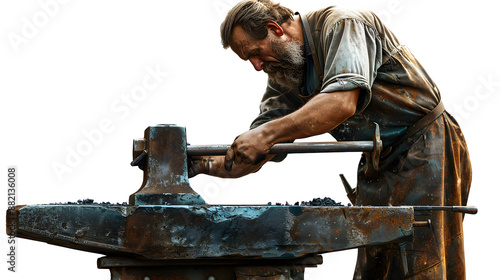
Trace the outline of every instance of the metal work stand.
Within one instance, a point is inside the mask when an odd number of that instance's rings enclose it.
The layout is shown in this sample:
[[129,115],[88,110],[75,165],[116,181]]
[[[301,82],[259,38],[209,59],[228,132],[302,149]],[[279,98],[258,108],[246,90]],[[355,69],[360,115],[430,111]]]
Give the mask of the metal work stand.
[[179,279],[200,280],[282,280],[304,280],[304,271],[306,267],[315,267],[322,262],[322,257],[318,255],[312,255],[307,257],[284,261],[282,260],[239,260],[237,259],[205,260],[163,261],[156,261],[106,257],[98,259],[98,268],[109,269],[111,273],[111,280],[175,280]]

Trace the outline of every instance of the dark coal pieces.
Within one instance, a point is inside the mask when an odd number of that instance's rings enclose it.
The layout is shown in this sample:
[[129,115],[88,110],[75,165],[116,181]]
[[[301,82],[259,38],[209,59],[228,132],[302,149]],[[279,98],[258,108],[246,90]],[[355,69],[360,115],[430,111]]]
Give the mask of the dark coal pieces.
[[343,204],[332,199],[328,197],[326,197],[322,199],[320,198],[314,198],[313,200],[305,202],[301,202],[301,206],[344,206]]
[[[337,202],[329,197],[324,197],[326,198],[314,198],[313,200],[307,201],[297,202],[292,205],[299,206],[344,206],[341,202]],[[290,206],[291,205],[287,202],[284,204],[278,202],[278,203],[274,204],[278,206],[282,205],[286,206]],[[270,201],[267,205],[273,205]],[[350,202],[347,206],[351,206]]]
[[100,203],[94,202],[94,199],[90,199],[88,198],[86,199],[80,199],[76,201],[78,202],[72,202],[60,203],[62,202],[56,203],[49,203],[49,205],[96,205],[115,206],[127,206],[129,205],[127,202],[119,203],[102,202]]

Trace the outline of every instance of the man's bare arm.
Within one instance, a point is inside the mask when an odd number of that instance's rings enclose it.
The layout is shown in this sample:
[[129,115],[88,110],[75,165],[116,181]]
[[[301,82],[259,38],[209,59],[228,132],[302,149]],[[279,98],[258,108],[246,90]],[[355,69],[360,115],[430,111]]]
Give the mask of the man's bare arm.
[[325,133],[330,131],[350,117],[355,113],[360,90],[356,90],[326,93],[321,93],[313,98],[302,107],[294,112],[281,118],[271,121],[244,133],[237,137],[226,154],[225,159],[225,168],[231,171],[233,163],[238,164],[256,164],[265,159],[270,147],[277,143],[285,142],[308,137]]

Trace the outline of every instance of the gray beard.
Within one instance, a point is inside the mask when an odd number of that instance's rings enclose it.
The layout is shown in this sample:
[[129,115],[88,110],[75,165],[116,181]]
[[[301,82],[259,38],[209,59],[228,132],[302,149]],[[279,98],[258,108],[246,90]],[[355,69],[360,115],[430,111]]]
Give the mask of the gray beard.
[[298,88],[302,84],[303,76],[303,67],[305,62],[305,58],[303,54],[303,45],[300,41],[282,42],[269,37],[272,50],[276,53],[280,62],[268,62],[264,63],[263,69],[274,82],[290,90]]

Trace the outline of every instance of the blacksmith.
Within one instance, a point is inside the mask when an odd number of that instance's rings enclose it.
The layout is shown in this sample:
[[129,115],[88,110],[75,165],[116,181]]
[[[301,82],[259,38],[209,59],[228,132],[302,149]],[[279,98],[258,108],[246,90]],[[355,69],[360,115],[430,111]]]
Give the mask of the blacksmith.
[[[202,173],[220,177],[239,177],[256,171],[268,160],[279,161],[283,159],[268,155],[269,148],[276,143],[287,142],[328,132],[339,141],[356,140],[371,140],[375,123],[379,123],[384,146],[378,171],[373,166],[369,155],[363,155],[359,164],[355,205],[466,205],[471,181],[471,168],[466,142],[459,126],[453,117],[445,111],[438,88],[414,56],[381,21],[374,13],[364,10],[352,10],[330,7],[304,14],[300,14],[269,0],[240,1],[228,14],[221,26],[222,47],[232,49],[241,59],[250,61],[256,71],[265,71],[269,77],[267,87],[261,103],[260,114],[251,125],[251,129],[237,137],[225,157],[207,157],[194,160],[190,171],[192,176]],[[432,222],[432,228],[416,228],[413,242],[406,247],[409,272],[408,279],[465,279],[465,266],[463,230],[462,226],[463,214],[439,211],[428,214]],[[382,245],[359,249],[354,279],[404,279],[399,245]]]

